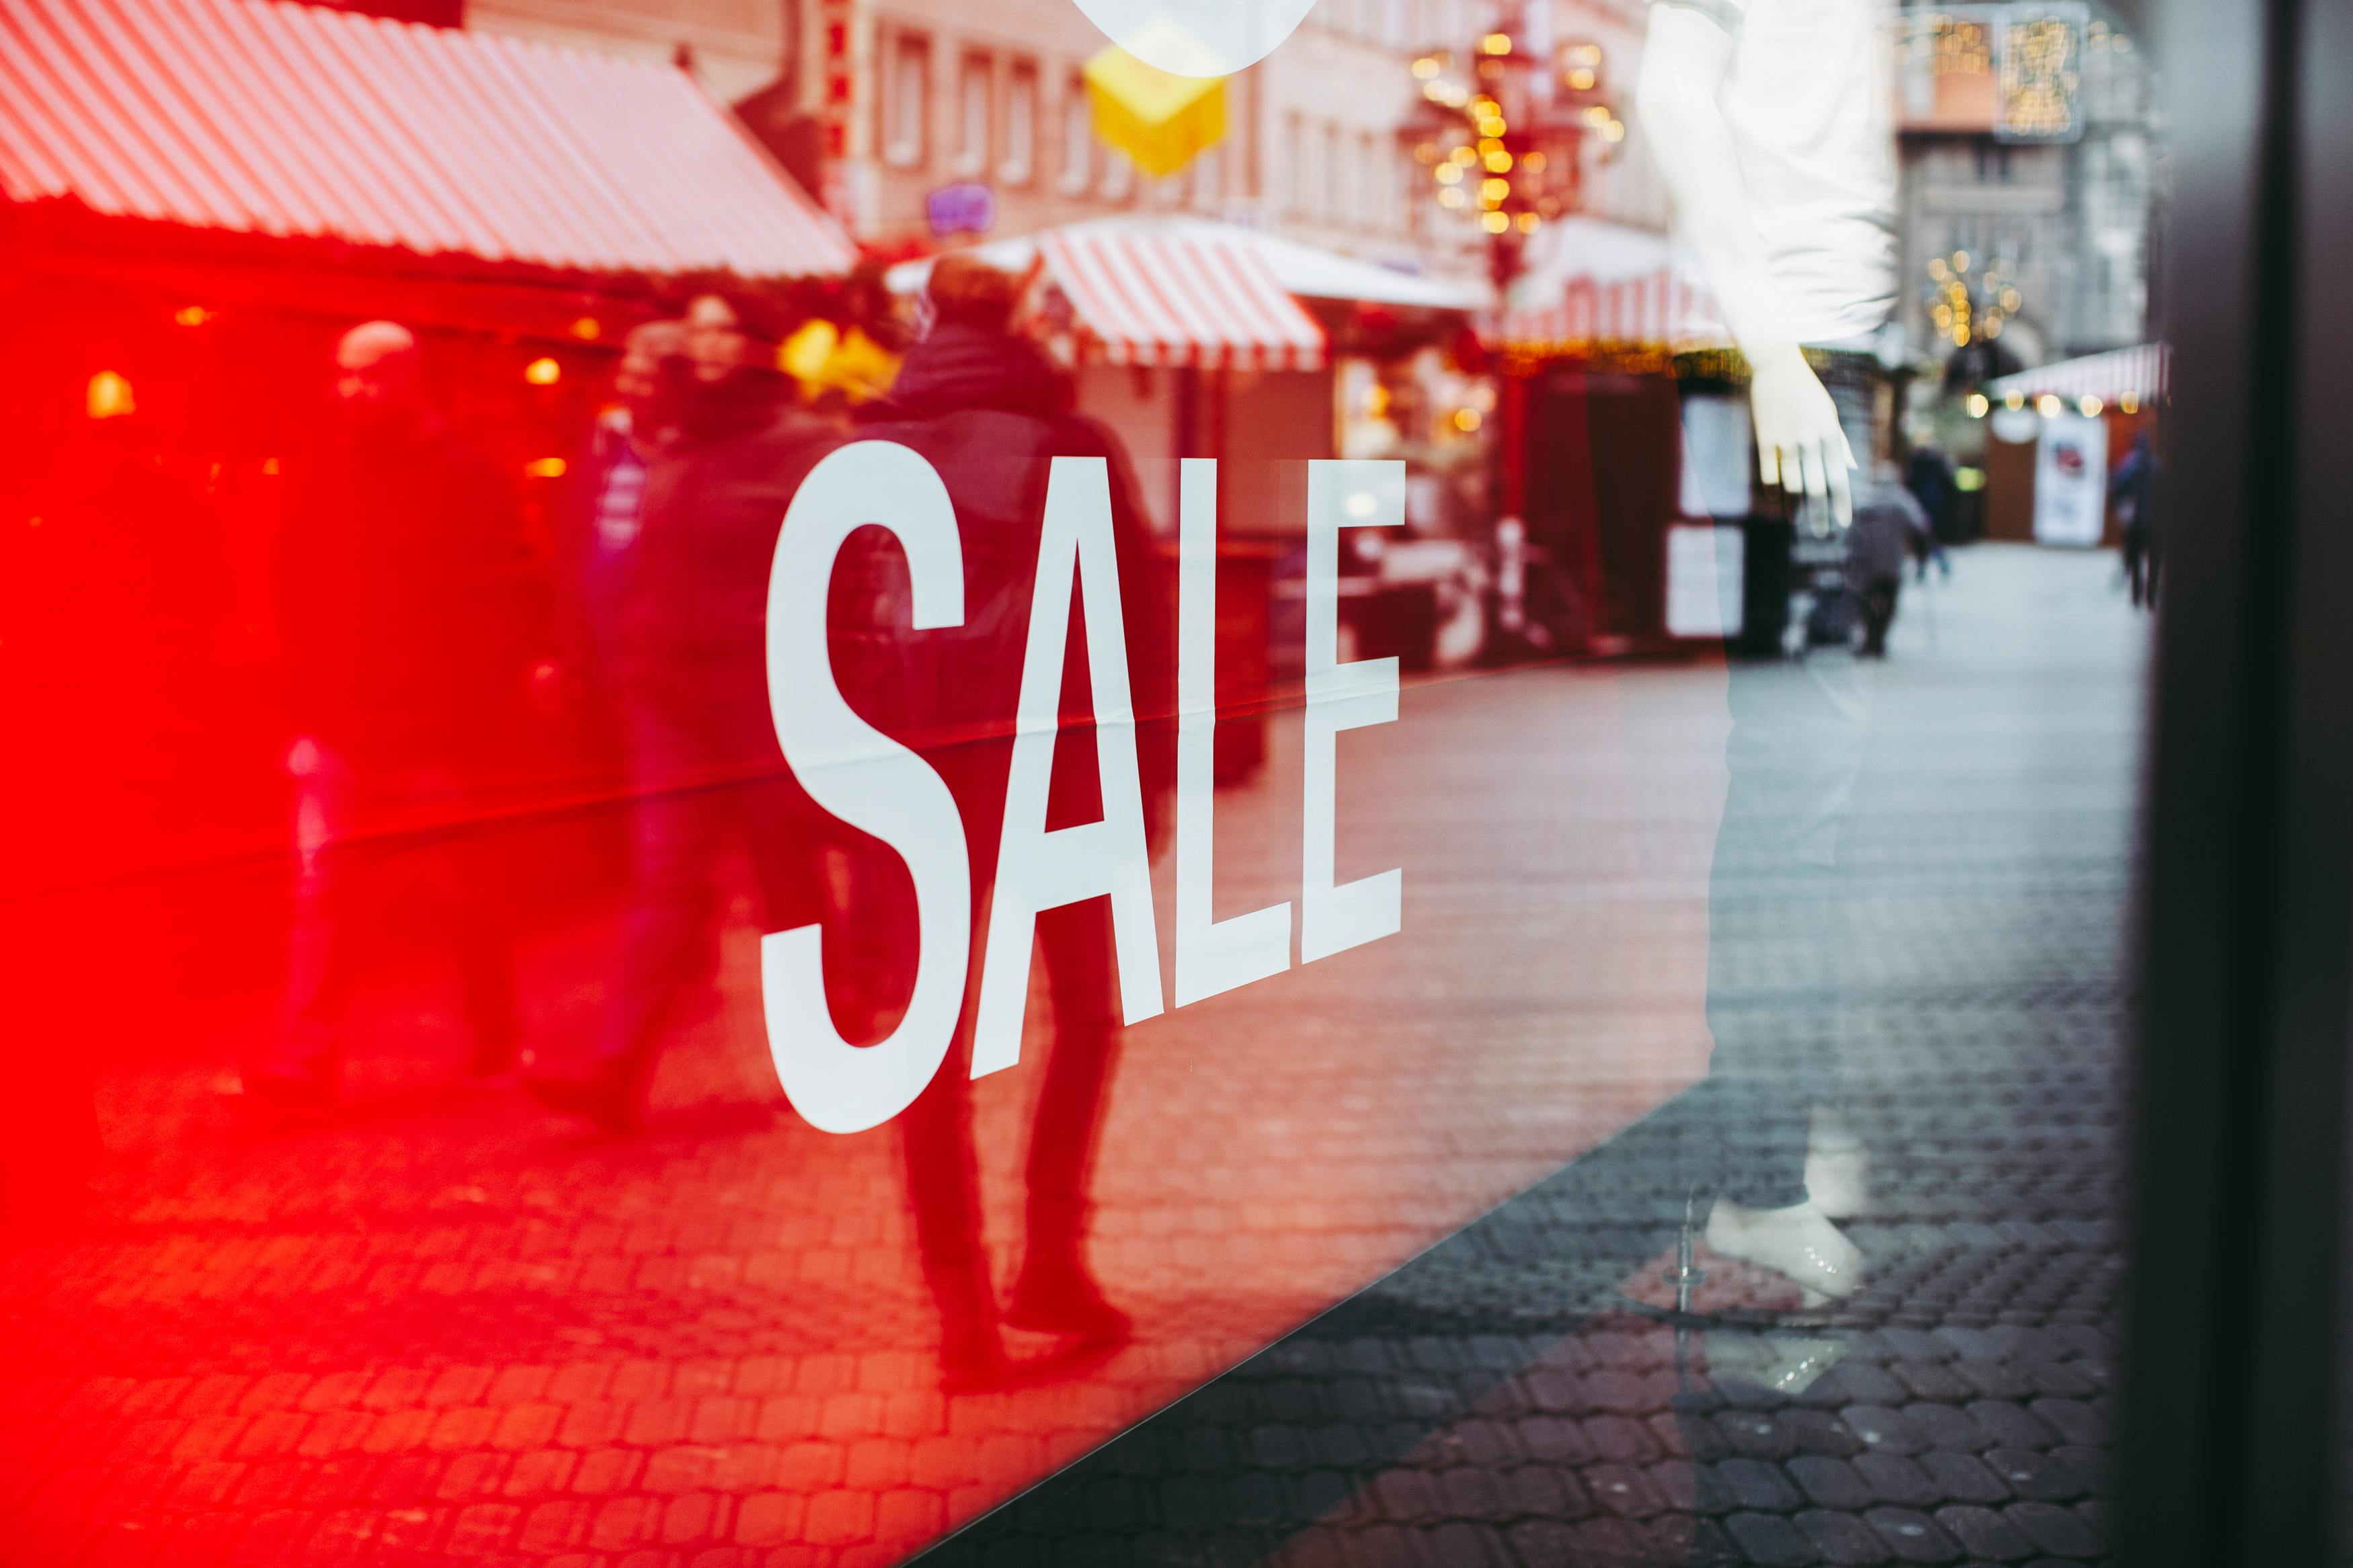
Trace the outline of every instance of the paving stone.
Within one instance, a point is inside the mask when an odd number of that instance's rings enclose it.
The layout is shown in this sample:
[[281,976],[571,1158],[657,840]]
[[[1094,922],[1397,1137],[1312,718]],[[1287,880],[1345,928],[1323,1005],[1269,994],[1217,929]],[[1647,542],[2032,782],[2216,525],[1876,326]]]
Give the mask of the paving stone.
[[1811,1510],[1797,1514],[1795,1521],[1825,1562],[1844,1568],[1864,1568],[1888,1562],[1894,1553],[1877,1532],[1853,1513]]
[[1871,1510],[1863,1517],[1897,1559],[1906,1563],[1945,1563],[1957,1561],[1964,1554],[1959,1547],[1930,1516],[1911,1510],[1883,1508]]
[[2028,1535],[2042,1551],[2052,1555],[2082,1560],[2096,1559],[2107,1549],[2104,1531],[2075,1511],[2053,1504],[2027,1501],[2013,1504],[2004,1510],[2005,1517]]
[[1975,1456],[1964,1453],[1933,1452],[1920,1456],[1917,1462],[1943,1498],[1958,1503],[1996,1504],[2010,1500],[2011,1489]]
[[1970,1556],[1994,1562],[2016,1562],[2033,1555],[2036,1547],[2017,1526],[1999,1513],[1981,1506],[1957,1504],[1938,1510],[1934,1516]]
[[1790,1478],[1802,1489],[1808,1499],[1822,1509],[1860,1512],[1883,1498],[1848,1461],[1826,1456],[1806,1455],[1790,1459],[1784,1468]]
[[1814,1544],[1794,1521],[1777,1515],[1756,1513],[1733,1513],[1724,1518],[1723,1526],[1748,1561],[1764,1568],[1805,1568],[1822,1560]]
[[1842,1412],[1843,1421],[1870,1452],[1907,1456],[1922,1453],[1932,1445],[1906,1415],[1889,1408],[1858,1405],[1849,1407]]
[[1883,1502],[1916,1509],[1930,1508],[1946,1500],[1942,1491],[1915,1459],[1901,1455],[1869,1451],[1852,1460],[1852,1468]]

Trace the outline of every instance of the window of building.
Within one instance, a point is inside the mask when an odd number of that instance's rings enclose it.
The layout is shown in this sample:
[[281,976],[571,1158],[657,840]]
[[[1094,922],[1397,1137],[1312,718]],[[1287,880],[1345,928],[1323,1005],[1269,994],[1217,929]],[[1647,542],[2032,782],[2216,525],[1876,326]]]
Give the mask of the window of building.
[[1309,174],[1305,165],[1305,134],[1302,117],[1295,111],[1284,116],[1282,141],[1282,210],[1288,215],[1303,216],[1308,210]]
[[1216,212],[1223,199],[1224,143],[1210,145],[1196,156],[1192,167],[1192,195],[1195,206],[1202,211]]
[[1135,184],[1135,167],[1127,155],[1115,148],[1105,146],[1102,151],[1103,168],[1102,193],[1107,199],[1117,201],[1128,200],[1134,194]]
[[899,33],[892,37],[883,107],[885,118],[884,158],[892,163],[906,166],[918,165],[925,160],[929,81],[929,40],[919,34]]
[[1093,179],[1094,144],[1091,104],[1083,78],[1074,73],[1067,83],[1062,112],[1062,161],[1061,187],[1073,195],[1086,190]]
[[1325,119],[1323,133],[1315,142],[1315,215],[1330,225],[1348,217],[1348,199],[1340,186],[1348,184],[1348,174],[1339,154],[1339,128]]
[[1357,138],[1353,192],[1356,199],[1353,218],[1362,226],[1374,229],[1383,226],[1383,187],[1377,140],[1370,132],[1361,132]]
[[1017,62],[1008,74],[1006,110],[1004,153],[999,168],[999,179],[1009,184],[1026,184],[1032,176],[1036,163],[1036,142],[1039,76],[1034,63]]
[[957,173],[968,176],[976,176],[987,170],[992,117],[992,62],[987,54],[966,53],[962,58],[958,80],[958,135]]

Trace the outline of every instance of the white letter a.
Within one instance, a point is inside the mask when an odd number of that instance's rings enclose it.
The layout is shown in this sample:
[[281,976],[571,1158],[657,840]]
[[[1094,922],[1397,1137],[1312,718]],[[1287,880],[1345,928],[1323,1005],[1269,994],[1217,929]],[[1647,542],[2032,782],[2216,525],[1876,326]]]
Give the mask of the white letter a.
[[[1099,457],[1052,458],[1030,611],[993,904],[987,941],[971,1069],[976,1078],[1018,1063],[1037,917],[1042,911],[1107,894],[1111,902],[1124,1019],[1129,1026],[1158,1015],[1164,1006],[1106,461]],[[1082,597],[1103,819],[1050,832],[1045,826],[1073,589]]]

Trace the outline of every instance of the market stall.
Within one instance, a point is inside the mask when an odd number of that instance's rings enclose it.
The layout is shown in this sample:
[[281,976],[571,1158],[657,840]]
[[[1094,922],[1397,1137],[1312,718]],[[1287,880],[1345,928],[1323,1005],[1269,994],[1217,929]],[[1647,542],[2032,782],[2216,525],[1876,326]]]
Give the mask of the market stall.
[[[286,814],[275,562],[286,484],[327,408],[337,335],[372,317],[405,322],[419,338],[433,404],[525,494],[541,572],[551,574],[554,497],[606,392],[604,372],[627,329],[653,311],[665,279],[710,269],[762,281],[842,270],[856,256],[849,239],[684,71],[499,37],[257,0],[23,0],[0,26],[0,295],[11,326],[0,409],[11,456],[0,473],[0,718],[45,763],[0,785],[1,851],[19,889],[245,868],[276,898]],[[535,805],[590,787],[579,769],[543,751]],[[237,925],[213,918],[160,963],[199,962],[206,934]]]
[[2061,361],[1989,381],[1974,396],[1968,411],[1988,423],[1982,513],[1987,538],[2083,547],[2116,542],[2107,506],[2107,476],[2142,431],[2151,426],[2167,389],[2170,353],[2163,343],[2147,343]]

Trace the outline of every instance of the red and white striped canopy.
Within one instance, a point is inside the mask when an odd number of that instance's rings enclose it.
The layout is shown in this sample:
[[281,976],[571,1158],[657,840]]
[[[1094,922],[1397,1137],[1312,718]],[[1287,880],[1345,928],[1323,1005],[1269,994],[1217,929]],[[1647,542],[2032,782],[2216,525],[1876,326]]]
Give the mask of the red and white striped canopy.
[[1514,287],[1497,326],[1502,342],[1519,348],[1571,350],[1600,346],[1672,348],[1729,341],[1710,298],[1675,262],[1665,236],[1579,215],[1548,225],[1530,247],[1527,270]]
[[2089,396],[2109,403],[2134,402],[2151,405],[2162,399],[2168,384],[2169,352],[2164,343],[2148,343],[2071,359],[2000,377],[1988,384],[1985,390],[1998,399],[2014,393],[2030,399],[2051,394],[2071,401]]
[[1693,336],[1690,323],[1707,313],[1706,295],[1672,266],[1662,266],[1643,275],[1606,280],[1588,276],[1571,277],[1561,285],[1556,298],[1537,307],[1507,311],[1503,323],[1503,339],[1514,344],[1604,343],[1629,345],[1675,345]]
[[1324,363],[1325,340],[1319,323],[1279,284],[1267,262],[1243,239],[1199,225],[1181,230],[1138,229],[1105,224],[1047,230],[1039,237],[1050,275],[1070,300],[1080,325],[1112,363],[1315,370]]
[[680,70],[495,36],[437,28],[270,0],[6,0],[0,4],[0,193],[14,200],[75,199],[100,214],[262,235],[331,237],[431,256],[453,254],[565,269],[664,273],[718,268],[753,278],[845,270],[856,258],[847,236],[800,193],[729,115]]

